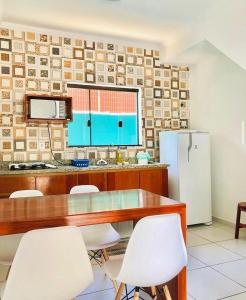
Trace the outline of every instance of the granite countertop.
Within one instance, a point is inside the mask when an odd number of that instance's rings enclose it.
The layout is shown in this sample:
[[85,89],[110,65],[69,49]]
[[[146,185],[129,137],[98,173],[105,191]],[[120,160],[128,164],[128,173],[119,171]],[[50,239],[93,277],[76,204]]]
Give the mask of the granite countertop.
[[59,165],[57,169],[51,169],[29,170],[22,170],[10,171],[7,166],[2,166],[0,169],[0,176],[3,175],[22,175],[35,174],[56,173],[64,173],[68,172],[69,173],[74,172],[79,173],[77,172],[98,171],[119,170],[130,169],[151,168],[167,168],[168,166],[169,165],[158,163],[150,163],[152,164],[144,165],[132,164],[126,165],[122,165],[110,164],[103,166],[91,166],[82,168],[76,167],[69,165]]

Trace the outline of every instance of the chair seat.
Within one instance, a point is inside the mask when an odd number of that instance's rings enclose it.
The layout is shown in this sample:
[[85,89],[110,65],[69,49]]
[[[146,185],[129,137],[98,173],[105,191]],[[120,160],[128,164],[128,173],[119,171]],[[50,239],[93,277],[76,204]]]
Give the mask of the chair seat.
[[81,232],[86,246],[87,250],[98,250],[107,248],[116,245],[120,240],[120,236],[110,223],[105,223],[107,224],[101,224],[85,226],[80,227]]
[[11,265],[15,255],[17,249],[19,245],[20,241],[22,237],[22,234],[12,234],[14,235],[9,235],[1,236],[0,239],[0,264],[9,266]]
[[105,272],[109,277],[109,278],[113,280],[117,279],[118,276],[121,269],[121,268],[123,261],[124,256],[119,256],[121,257],[114,257],[104,263],[103,267],[105,271]]

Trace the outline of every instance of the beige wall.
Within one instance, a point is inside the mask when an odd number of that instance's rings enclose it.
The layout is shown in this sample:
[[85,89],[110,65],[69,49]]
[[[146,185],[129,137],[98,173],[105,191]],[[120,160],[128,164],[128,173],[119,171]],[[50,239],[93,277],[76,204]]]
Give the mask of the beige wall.
[[246,72],[236,64],[210,44],[205,42],[188,50],[187,54],[197,57],[197,64],[191,67],[191,129],[198,129],[207,130],[211,133],[212,173],[212,192],[213,216],[231,222],[235,222],[236,207],[238,202],[246,199],[246,145],[242,144],[241,122],[246,120]]

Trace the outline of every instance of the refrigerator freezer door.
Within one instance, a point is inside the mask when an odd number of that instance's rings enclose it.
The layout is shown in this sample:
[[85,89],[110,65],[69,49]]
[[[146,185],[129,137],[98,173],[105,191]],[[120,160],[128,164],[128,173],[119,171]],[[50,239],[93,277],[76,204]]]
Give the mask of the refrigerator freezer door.
[[189,133],[185,134],[179,134],[179,148],[178,152],[179,160],[180,197],[180,201],[187,203],[187,225],[202,223],[207,223],[211,222],[211,182],[210,159],[210,149],[209,134],[205,133]]

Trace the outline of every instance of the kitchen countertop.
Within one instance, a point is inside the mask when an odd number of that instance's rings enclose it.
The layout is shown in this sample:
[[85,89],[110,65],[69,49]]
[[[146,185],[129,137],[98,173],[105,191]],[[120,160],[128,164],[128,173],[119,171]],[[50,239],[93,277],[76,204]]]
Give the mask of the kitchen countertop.
[[98,171],[119,170],[137,169],[156,168],[167,168],[168,166],[169,165],[158,163],[151,163],[153,164],[144,165],[132,164],[126,165],[122,165],[110,164],[103,166],[91,166],[82,168],[76,167],[69,165],[59,165],[57,169],[50,169],[28,170],[20,170],[10,171],[6,166],[0,168],[0,176],[3,175],[22,175],[35,174],[56,173],[70,173],[72,172],[79,173],[91,171]]

